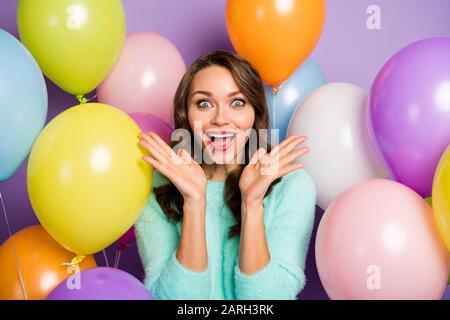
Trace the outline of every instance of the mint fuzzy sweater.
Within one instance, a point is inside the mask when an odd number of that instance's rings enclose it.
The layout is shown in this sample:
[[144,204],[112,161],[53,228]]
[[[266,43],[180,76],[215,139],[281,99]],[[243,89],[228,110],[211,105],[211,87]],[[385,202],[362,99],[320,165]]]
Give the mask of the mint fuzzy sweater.
[[[181,221],[176,223],[167,219],[152,192],[142,213],[135,226],[138,248],[146,275],[144,283],[156,299],[186,299],[190,300],[201,299],[249,299],[296,299],[297,294],[303,289],[306,281],[304,272],[305,262],[314,221],[316,196],[316,189],[313,181],[303,168],[285,175],[279,183],[275,185],[270,194],[264,198],[264,218],[266,233],[271,259],[267,265],[255,273],[248,275],[241,272],[239,266],[239,236],[228,239],[228,228],[235,224],[236,220],[224,202],[224,181],[208,181],[206,199],[206,235],[208,258],[208,267],[202,272],[191,271],[178,262],[176,254],[181,231]],[[168,179],[158,172],[154,170],[153,187],[167,183]]]

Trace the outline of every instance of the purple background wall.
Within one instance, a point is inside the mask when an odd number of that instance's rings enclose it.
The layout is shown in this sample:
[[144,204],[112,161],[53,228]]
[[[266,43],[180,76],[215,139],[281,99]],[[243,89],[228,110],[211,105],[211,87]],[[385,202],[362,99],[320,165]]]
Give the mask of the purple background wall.
[[[327,0],[327,16],[326,23],[320,42],[311,56],[321,67],[328,81],[343,81],[352,83],[368,90],[377,72],[391,55],[409,43],[426,37],[439,36],[450,36],[450,1],[446,0]],[[192,0],[188,1],[170,0],[123,0],[127,19],[127,32],[148,31],[158,32],[172,41],[184,57],[186,64],[190,64],[201,53],[216,49],[232,49],[226,32],[224,16],[225,0]],[[26,169],[27,161],[25,161],[18,172],[6,182],[0,184],[0,191],[4,198],[8,215],[13,232],[38,222],[31,208],[26,188]],[[306,268],[308,283],[300,298],[307,299],[321,299],[326,297],[317,274],[314,256],[314,231]],[[75,99],[47,81],[49,97],[49,110],[47,122],[67,108],[77,104]],[[0,6],[0,28],[4,29],[17,37],[16,16],[17,0],[2,0]],[[142,280],[143,272],[135,247],[130,247],[123,253],[119,267]],[[366,23],[368,16],[366,10],[369,5],[378,5],[381,9],[381,30],[368,30]],[[0,216],[0,244],[8,237],[4,216]],[[115,250],[115,245],[107,250],[110,262],[113,262]],[[323,212],[317,208],[316,229]],[[98,265],[104,265],[103,255],[96,255]]]

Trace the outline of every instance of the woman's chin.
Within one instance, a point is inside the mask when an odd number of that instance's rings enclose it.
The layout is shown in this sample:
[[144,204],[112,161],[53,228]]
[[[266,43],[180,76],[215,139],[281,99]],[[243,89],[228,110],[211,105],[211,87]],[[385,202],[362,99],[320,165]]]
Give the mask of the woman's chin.
[[214,164],[233,164],[235,161],[235,156],[234,152],[231,151],[233,150],[228,151],[212,150],[209,154],[210,159],[211,159]]

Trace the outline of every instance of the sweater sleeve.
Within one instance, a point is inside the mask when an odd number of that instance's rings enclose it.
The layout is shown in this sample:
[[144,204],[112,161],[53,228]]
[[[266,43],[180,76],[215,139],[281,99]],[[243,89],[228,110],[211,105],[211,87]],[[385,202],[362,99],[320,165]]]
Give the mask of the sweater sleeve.
[[234,273],[236,299],[249,300],[261,299],[276,300],[294,300],[299,292],[303,290],[306,280],[304,272],[306,258],[313,226],[315,213],[316,191],[314,182],[303,168],[290,173],[282,178],[281,184],[275,193],[274,198],[267,206],[265,215],[272,216],[270,223],[266,227],[266,236],[271,259],[267,265],[260,270],[250,275],[243,274],[239,267],[239,256],[236,262]]
[[152,192],[146,205],[141,215],[135,225],[137,243],[139,254],[141,258],[145,272],[145,278],[144,283],[147,288],[157,300],[206,299],[210,296],[211,287],[210,274],[210,267],[201,272],[196,272],[188,269],[181,265],[176,257],[176,253],[179,241],[179,235],[176,224],[168,220],[157,202],[153,192]]

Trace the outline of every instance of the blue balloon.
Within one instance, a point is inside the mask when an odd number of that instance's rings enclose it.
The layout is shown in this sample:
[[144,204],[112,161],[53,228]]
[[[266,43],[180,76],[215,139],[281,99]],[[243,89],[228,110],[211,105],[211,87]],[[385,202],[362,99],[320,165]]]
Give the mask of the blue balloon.
[[325,77],[317,64],[312,59],[307,59],[290,77],[281,87],[275,96],[271,87],[265,85],[265,91],[269,109],[269,129],[279,129],[279,141],[285,139],[290,119],[298,104],[302,101],[305,96],[318,87],[326,83]]
[[7,180],[14,174],[28,155],[37,136],[44,126],[47,115],[48,105],[47,89],[43,75],[38,65],[32,56],[21,42],[4,30],[0,29],[0,182]]

